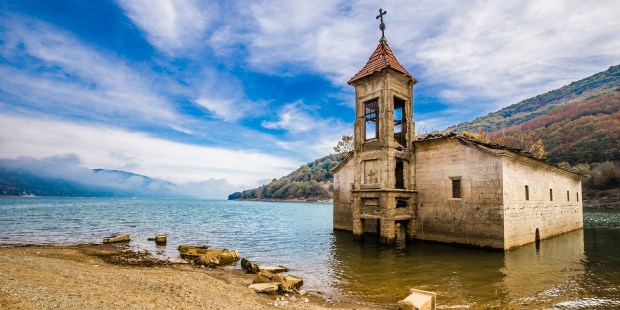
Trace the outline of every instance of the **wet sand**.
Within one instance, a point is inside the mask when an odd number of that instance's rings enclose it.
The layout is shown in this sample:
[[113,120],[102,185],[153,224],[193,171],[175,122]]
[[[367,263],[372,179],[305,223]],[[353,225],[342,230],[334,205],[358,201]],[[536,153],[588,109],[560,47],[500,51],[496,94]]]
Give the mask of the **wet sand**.
[[[269,309],[277,308],[290,309],[393,309],[397,306],[380,307],[358,304],[336,303],[328,302],[317,296],[302,296],[292,294],[286,298],[287,304],[274,307],[273,302],[284,295],[268,295],[258,294],[246,287],[252,282],[253,275],[240,270],[227,270],[220,268],[201,268],[188,265],[173,264],[132,253],[124,253],[119,247],[112,245],[79,245],[77,246],[22,246],[0,247],[0,309],[39,309],[43,308],[80,309]],[[300,300],[306,297],[311,301],[287,301],[294,296]]]

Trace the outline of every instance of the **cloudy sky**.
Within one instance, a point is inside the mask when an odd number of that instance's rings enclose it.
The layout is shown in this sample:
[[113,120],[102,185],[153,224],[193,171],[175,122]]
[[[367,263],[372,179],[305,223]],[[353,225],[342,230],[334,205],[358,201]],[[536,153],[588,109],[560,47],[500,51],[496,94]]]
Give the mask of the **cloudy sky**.
[[354,92],[345,82],[363,66],[379,41],[380,33],[375,17],[380,6],[386,11],[386,38],[402,65],[416,77],[414,116],[419,131],[438,129],[476,117],[620,64],[620,1],[559,1],[408,1],[226,1],[147,0],[88,1],[78,0],[0,0],[0,158],[13,159],[23,156],[39,159],[71,155],[81,167],[119,169],[187,185],[200,197],[221,198],[234,191],[259,185],[287,173],[304,163],[329,153],[341,135],[352,133]]

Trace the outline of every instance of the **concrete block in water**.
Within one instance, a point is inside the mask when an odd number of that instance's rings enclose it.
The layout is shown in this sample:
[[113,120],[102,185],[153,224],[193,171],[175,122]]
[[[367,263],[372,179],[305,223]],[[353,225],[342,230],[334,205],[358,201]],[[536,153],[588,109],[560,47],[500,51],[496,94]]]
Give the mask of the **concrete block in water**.
[[432,292],[414,289],[410,289],[411,294],[406,298],[398,302],[399,309],[406,310],[436,310],[436,293]]

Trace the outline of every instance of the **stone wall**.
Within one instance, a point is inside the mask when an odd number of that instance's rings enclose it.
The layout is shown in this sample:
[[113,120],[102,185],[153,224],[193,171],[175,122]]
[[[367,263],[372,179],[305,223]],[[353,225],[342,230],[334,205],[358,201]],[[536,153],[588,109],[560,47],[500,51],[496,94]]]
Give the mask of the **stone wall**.
[[[504,215],[505,248],[506,249],[535,241],[537,228],[541,239],[583,228],[582,197],[580,176],[532,159],[512,154],[503,155]],[[529,196],[526,201],[525,185],[528,187]],[[550,190],[552,190],[553,200],[551,200]]]
[[[503,248],[504,232],[502,198],[502,171],[503,167],[501,159],[491,151],[487,151],[474,144],[467,144],[457,139],[438,139],[415,142],[415,166],[416,186],[418,193],[417,217],[414,226],[414,237],[419,239],[497,248]],[[452,198],[452,179],[460,179],[462,198]]]
[[352,211],[351,207],[352,201],[351,190],[354,179],[354,160],[350,157],[345,164],[334,173],[334,181],[333,218],[334,229],[352,231]]

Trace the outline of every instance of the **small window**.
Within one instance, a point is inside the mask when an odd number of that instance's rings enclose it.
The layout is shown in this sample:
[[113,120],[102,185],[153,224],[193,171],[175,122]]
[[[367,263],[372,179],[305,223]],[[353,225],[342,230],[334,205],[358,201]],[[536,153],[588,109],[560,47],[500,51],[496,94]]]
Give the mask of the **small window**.
[[378,107],[378,99],[374,99],[364,103],[365,131],[365,140],[377,139],[379,137],[378,132],[379,128]]
[[461,180],[459,179],[452,179],[452,198],[461,198]]
[[398,199],[396,202],[396,208],[406,208],[407,206],[407,202],[406,200]]
[[579,202],[579,194],[577,191],[576,196],[576,201]]
[[398,189],[403,189],[405,188],[404,179],[404,165],[402,160],[397,158],[395,168],[395,188]]
[[404,108],[407,101],[401,99],[397,97],[393,97],[394,113],[394,136],[395,140],[403,146],[406,147],[406,135],[407,129],[405,125],[406,116],[404,112]]
[[570,201],[570,198],[569,191],[567,191],[567,201]]
[[553,193],[551,188],[550,191],[550,201],[553,201]]
[[525,200],[529,200],[529,186],[527,185],[525,185]]

